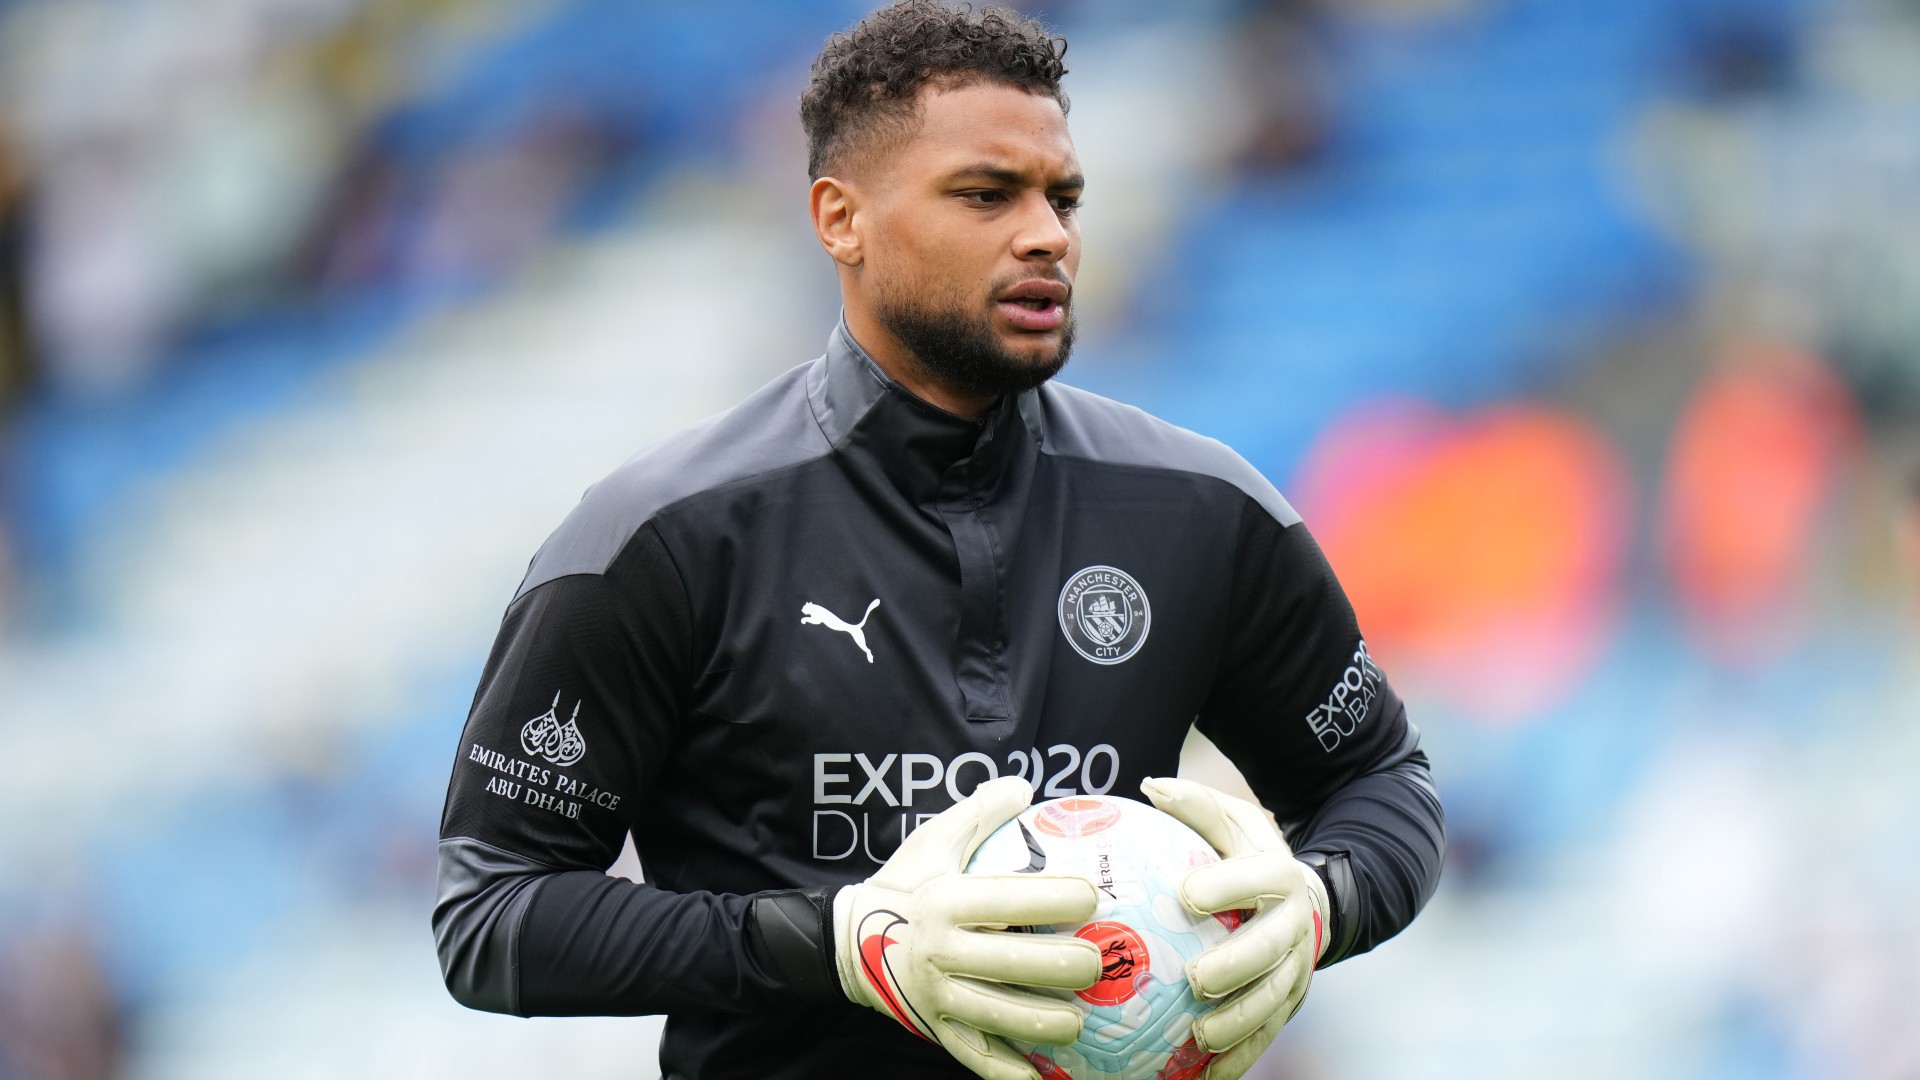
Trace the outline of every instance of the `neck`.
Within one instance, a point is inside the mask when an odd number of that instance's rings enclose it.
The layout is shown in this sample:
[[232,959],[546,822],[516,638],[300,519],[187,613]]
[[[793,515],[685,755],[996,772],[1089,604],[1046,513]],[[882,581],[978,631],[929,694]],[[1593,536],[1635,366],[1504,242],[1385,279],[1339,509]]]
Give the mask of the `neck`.
[[846,322],[856,344],[870,356],[887,376],[918,398],[953,415],[969,419],[979,419],[992,410],[999,398],[993,396],[981,396],[962,392],[934,376],[899,339],[885,329],[867,306],[850,297],[844,301]]

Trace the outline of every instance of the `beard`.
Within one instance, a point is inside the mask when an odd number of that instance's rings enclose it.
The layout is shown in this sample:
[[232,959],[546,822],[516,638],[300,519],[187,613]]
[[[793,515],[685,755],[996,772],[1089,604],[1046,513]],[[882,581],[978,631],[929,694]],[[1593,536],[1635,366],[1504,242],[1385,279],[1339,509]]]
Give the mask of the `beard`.
[[[968,396],[999,397],[1028,391],[1048,381],[1066,365],[1077,329],[1069,307],[1058,346],[1050,352],[1036,357],[1023,357],[1005,349],[994,327],[991,308],[969,316],[963,301],[957,299],[947,304],[929,303],[901,292],[876,296],[873,310],[878,323],[904,345],[925,372],[952,390]],[[997,284],[990,295],[998,295],[1005,286]]]

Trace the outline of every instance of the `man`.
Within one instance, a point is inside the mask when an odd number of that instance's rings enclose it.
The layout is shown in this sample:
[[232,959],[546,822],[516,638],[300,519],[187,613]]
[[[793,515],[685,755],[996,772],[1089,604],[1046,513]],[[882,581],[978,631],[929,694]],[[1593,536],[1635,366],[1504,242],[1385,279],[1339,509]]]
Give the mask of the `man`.
[[[1101,975],[1090,943],[1000,928],[1087,919],[1096,899],[1090,882],[1051,874],[963,877],[972,848],[1035,797],[1140,792],[1195,827],[1227,857],[1186,877],[1181,897],[1195,911],[1258,910],[1188,971],[1195,990],[1222,1003],[1192,1033],[1213,1080],[1240,1076],[1300,1004],[1312,970],[1370,948],[1407,925],[1436,884],[1442,816],[1413,727],[1367,653],[1343,593],[1294,512],[1264,479],[1225,447],[1106,400],[1047,382],[1070,352],[1081,177],[1065,122],[1063,43],[1004,9],[971,14],[907,0],[829,40],[803,98],[815,231],[839,274],[845,311],[823,357],[793,370],[730,411],[635,458],[594,488],[532,560],[484,672],[454,769],[443,826],[436,933],[449,990],[467,1006],[525,1015],[667,1013],[661,1068],[671,1078],[1038,1076],[1001,1037],[1067,1043],[1081,1025],[1069,995]],[[1256,807],[1169,775],[1196,719],[1287,827],[1298,856]],[[630,829],[648,884],[604,875]]]

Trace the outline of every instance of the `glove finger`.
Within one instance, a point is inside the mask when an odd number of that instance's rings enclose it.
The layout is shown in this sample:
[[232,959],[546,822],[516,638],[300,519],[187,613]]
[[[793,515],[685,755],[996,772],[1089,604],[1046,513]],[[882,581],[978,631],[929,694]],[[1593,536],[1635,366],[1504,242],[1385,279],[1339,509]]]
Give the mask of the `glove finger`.
[[953,870],[960,870],[987,836],[1020,813],[1032,801],[1032,788],[1018,777],[1003,777],[980,784],[969,796],[915,828],[903,842],[890,863],[895,861]]
[[931,962],[947,973],[1001,983],[1076,990],[1091,987],[1098,979],[1102,968],[1099,950],[1093,943],[1067,935],[1033,934],[1005,931],[962,931],[943,936],[930,955]]
[[1199,997],[1224,997],[1280,965],[1295,953],[1311,953],[1313,949],[1313,911],[1309,903],[1294,902],[1267,908],[1245,922],[1222,942],[1201,953],[1187,965],[1187,981]]
[[1274,1041],[1285,1022],[1276,1018],[1259,1027],[1249,1036],[1213,1057],[1201,1075],[1200,1080],[1239,1080]]
[[1070,1043],[1079,1037],[1084,1017],[1077,1008],[1061,999],[1003,986],[958,978],[944,979],[940,1015],[984,1033],[1004,1036],[1036,1044]]
[[1230,858],[1190,870],[1182,879],[1180,889],[1182,898],[1189,908],[1200,914],[1251,907],[1262,898],[1286,897],[1305,886],[1300,873],[1305,868],[1289,855],[1272,852],[1260,852]]
[[1144,780],[1141,789],[1157,807],[1188,824],[1225,857],[1260,851],[1276,851],[1291,855],[1291,848],[1272,817],[1259,805],[1191,781],[1163,777]]
[[1222,941],[1187,962],[1187,984],[1198,998],[1213,1001],[1230,994],[1279,966],[1288,948],[1287,934],[1269,926],[1256,926],[1249,920]]
[[985,1080],[1039,1080],[1038,1071],[1024,1058],[1000,1040],[960,1025],[943,1023],[936,1027],[936,1039],[955,1060]]
[[1224,1050],[1236,1045],[1269,1021],[1284,1024],[1305,994],[1307,979],[1303,976],[1297,953],[1291,955],[1269,975],[1253,982],[1195,1023],[1195,1036],[1203,1049]]
[[1155,807],[1185,823],[1225,857],[1241,852],[1240,838],[1212,789],[1194,782],[1175,777],[1157,777],[1144,780],[1140,788]]
[[1003,874],[999,875],[954,875],[939,882],[930,899],[939,913],[954,925],[993,926],[1044,926],[1063,923],[1080,924],[1092,918],[1100,895],[1091,880],[1073,875],[1049,874],[1023,875]]

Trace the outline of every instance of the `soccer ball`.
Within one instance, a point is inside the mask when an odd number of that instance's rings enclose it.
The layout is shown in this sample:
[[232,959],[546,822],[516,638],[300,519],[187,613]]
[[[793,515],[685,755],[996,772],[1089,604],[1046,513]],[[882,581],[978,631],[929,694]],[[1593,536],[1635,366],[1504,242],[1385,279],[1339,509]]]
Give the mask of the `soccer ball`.
[[1180,900],[1177,885],[1187,870],[1219,860],[1213,849],[1187,825],[1147,804],[1119,798],[1078,796],[1053,800],[1030,807],[984,840],[966,869],[973,873],[1077,873],[1094,882],[1101,895],[1091,922],[1031,928],[1032,932],[1073,934],[1100,947],[1103,963],[1099,981],[1069,998],[1084,1016],[1080,1038],[1070,1046],[1035,1045],[1007,1040],[1036,1066],[1043,1080],[1193,1080],[1213,1056],[1198,1049],[1192,1025],[1212,1007],[1192,994],[1186,980],[1186,964],[1237,926],[1246,913],[1194,916]]

